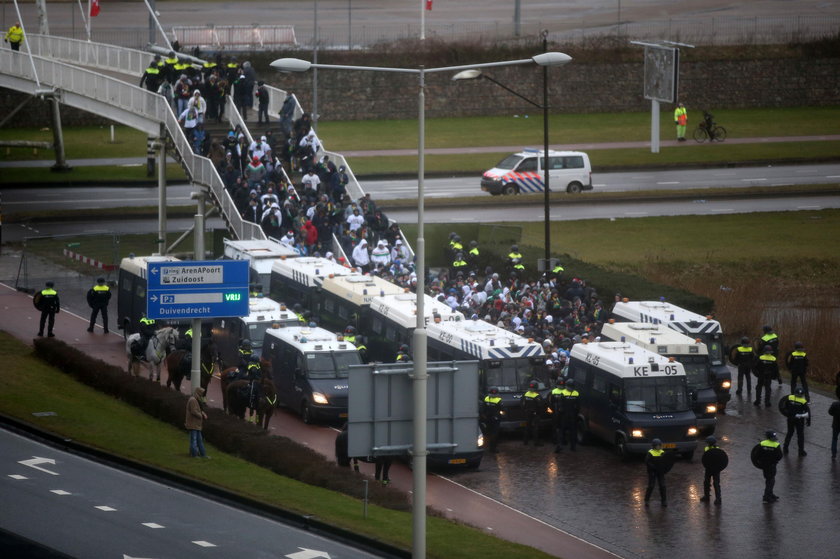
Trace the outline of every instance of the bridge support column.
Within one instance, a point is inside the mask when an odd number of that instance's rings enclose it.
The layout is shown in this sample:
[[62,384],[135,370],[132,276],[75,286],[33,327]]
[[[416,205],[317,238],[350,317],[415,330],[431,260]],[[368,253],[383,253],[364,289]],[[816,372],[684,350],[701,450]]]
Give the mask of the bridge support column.
[[[166,236],[167,232],[167,208],[166,185],[166,146],[165,135],[162,133],[156,141],[155,146],[157,152],[158,184],[159,211],[158,216],[158,253],[164,256],[167,252]],[[151,165],[154,166],[154,161]]]
[[156,138],[152,136],[147,136],[147,177],[151,177],[155,176],[156,140]]
[[64,172],[72,170],[66,163],[63,139],[63,135],[61,121],[59,100],[57,95],[44,96],[51,103],[51,109],[53,125],[54,149],[56,162],[51,168],[52,171],[59,172]]
[[[202,190],[192,195],[197,200],[197,210],[194,219],[194,260],[204,260],[205,252],[204,240],[205,196]],[[192,392],[200,386],[201,374],[201,353],[202,319],[192,319],[192,326],[193,333],[192,340],[192,349],[191,382]]]

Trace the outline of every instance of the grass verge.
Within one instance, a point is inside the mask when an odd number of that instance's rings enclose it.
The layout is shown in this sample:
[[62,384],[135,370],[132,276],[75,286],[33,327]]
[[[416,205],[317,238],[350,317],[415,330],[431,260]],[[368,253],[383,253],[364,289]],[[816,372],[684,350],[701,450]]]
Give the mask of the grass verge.
[[[189,457],[187,433],[154,420],[137,409],[82,385],[33,357],[27,347],[4,332],[0,332],[0,357],[8,370],[19,372],[6,379],[0,397],[0,409],[3,413],[35,425],[39,428],[71,438],[91,446],[229,490],[259,501],[301,514],[311,514],[323,521],[409,550],[411,539],[411,517],[406,513],[369,505],[367,520],[363,516],[362,503],[355,499],[288,479],[208,447],[214,461],[197,461]],[[532,549],[485,535],[479,531],[436,517],[428,517],[428,557],[447,557],[532,558],[549,556]],[[36,417],[32,413],[51,410],[56,416]]]
[[[150,182],[157,184],[157,177],[147,177],[145,164],[137,166],[80,166],[64,172],[55,172],[47,168],[4,168],[0,176],[0,184],[9,186],[29,184],[48,184],[54,186],[76,186],[102,183],[115,184],[125,183]],[[176,163],[168,163],[166,169],[167,181],[186,181],[187,177],[182,167]]]

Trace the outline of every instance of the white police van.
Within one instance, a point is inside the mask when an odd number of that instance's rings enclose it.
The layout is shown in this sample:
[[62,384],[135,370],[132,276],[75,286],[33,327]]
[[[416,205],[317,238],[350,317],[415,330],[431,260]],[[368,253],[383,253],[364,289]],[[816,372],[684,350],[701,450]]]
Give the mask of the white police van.
[[244,317],[227,317],[213,319],[212,338],[216,346],[220,359],[225,366],[236,366],[239,361],[239,345],[242,340],[246,339],[250,340],[253,353],[258,356],[262,355],[262,350],[265,332],[268,328],[276,328],[281,325],[296,326],[301,326],[299,318],[284,305],[268,298],[251,296],[249,300],[249,315]]
[[237,240],[223,239],[224,245],[224,258],[235,260],[249,260],[250,283],[262,285],[262,291],[269,292],[272,267],[275,261],[299,256],[297,251],[281,243],[271,240]]
[[684,368],[680,363],[627,342],[600,342],[596,343],[577,343],[572,347],[567,378],[573,378],[580,395],[581,408],[577,435],[583,443],[591,435],[613,445],[621,457],[644,453],[651,448],[651,441],[657,438],[663,441],[663,448],[674,450],[690,460],[696,450],[698,433],[695,414],[691,408]]
[[[493,195],[503,194],[508,195],[520,193],[534,193],[544,191],[544,175],[545,159],[543,150],[526,149],[521,152],[509,155],[501,161],[493,168],[485,172],[481,180],[481,189]],[[570,193],[578,193],[584,190],[592,190],[591,167],[589,156],[585,152],[549,150],[548,167],[550,184],[549,189],[554,192],[563,191]]]

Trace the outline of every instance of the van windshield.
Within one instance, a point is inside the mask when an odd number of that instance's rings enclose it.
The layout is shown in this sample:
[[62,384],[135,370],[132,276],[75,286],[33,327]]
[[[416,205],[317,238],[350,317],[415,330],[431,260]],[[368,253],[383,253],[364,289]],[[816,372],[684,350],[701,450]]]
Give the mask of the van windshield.
[[358,365],[362,363],[358,352],[352,351],[344,351],[342,352],[318,353],[312,353],[306,354],[307,362],[307,377],[315,379],[340,378],[348,378],[349,365]]
[[515,168],[518,163],[524,158],[518,155],[510,155],[505,158],[500,162],[496,166],[496,168],[507,170],[511,170]]
[[535,378],[541,380],[544,384],[548,384],[548,375],[544,365],[532,365],[528,358],[517,358],[491,362],[486,371],[486,389],[497,387],[500,392],[526,392],[530,379]]
[[625,380],[626,412],[670,413],[689,410],[685,377],[666,377],[633,378]]
[[257,349],[262,349],[266,329],[270,327],[271,323],[249,323],[248,328],[249,332],[248,336],[251,341],[252,348]]
[[708,356],[704,355],[681,355],[676,357],[679,362],[683,364],[685,371],[688,388],[693,390],[702,388],[706,388],[710,386],[709,373],[709,363]]

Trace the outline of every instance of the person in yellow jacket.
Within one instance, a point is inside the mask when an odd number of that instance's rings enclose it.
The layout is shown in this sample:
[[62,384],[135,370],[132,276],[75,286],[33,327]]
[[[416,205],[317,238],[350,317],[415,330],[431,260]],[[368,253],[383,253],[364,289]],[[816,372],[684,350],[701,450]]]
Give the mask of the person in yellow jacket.
[[674,119],[676,126],[677,141],[686,141],[685,135],[687,124],[687,112],[683,103],[679,103],[674,112]]
[[15,24],[11,26],[5,35],[5,41],[9,43],[12,50],[15,51],[19,51],[24,38],[24,32],[19,22],[15,22]]

